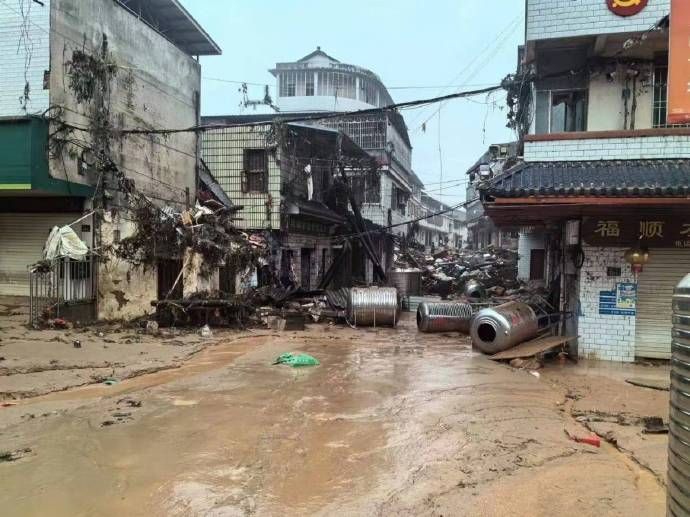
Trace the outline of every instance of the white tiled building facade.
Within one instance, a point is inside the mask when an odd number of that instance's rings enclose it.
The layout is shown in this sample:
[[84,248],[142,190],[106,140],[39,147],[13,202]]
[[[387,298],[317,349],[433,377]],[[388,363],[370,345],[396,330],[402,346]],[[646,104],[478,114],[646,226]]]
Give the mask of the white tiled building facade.
[[44,0],[42,5],[32,0],[15,1],[11,2],[0,2],[0,117],[23,116],[29,114],[40,114],[49,107],[49,90],[44,87],[44,74],[50,69],[50,0]]

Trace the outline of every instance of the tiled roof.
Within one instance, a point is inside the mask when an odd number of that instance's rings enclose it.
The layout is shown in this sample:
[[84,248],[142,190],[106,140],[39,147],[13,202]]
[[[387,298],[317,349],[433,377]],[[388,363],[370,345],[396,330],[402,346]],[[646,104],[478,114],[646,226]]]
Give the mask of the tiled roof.
[[615,197],[673,197],[690,195],[690,160],[635,160],[617,161],[596,161],[548,162],[532,162],[519,164],[493,180],[487,190],[488,195],[494,198],[536,196],[592,196]]

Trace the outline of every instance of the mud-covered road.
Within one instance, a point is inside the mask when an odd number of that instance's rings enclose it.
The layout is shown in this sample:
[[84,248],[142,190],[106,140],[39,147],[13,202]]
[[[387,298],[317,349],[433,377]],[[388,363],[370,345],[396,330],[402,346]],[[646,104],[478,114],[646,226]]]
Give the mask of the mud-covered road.
[[[664,480],[609,444],[599,449],[569,441],[564,431],[590,434],[571,414],[572,397],[561,383],[498,364],[472,352],[467,342],[457,337],[419,335],[409,324],[398,330],[356,330],[322,326],[303,333],[256,333],[235,337],[195,355],[184,367],[128,380],[111,387],[96,385],[25,400],[0,412],[0,451],[12,451],[15,460],[0,462],[0,507],[3,515],[99,516],[104,515],[208,515],[213,516],[282,515],[546,515],[664,515]],[[296,350],[308,352],[322,361],[319,367],[298,369],[270,364],[279,353]]]

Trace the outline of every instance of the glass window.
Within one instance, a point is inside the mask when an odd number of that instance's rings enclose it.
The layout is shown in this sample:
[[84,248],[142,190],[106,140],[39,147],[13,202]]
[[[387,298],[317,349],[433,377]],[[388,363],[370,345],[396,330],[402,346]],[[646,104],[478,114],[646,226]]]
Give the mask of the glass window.
[[586,127],[585,123],[586,117],[586,90],[575,90],[577,91],[559,92],[552,92],[551,99],[551,118],[550,133],[585,131]]
[[305,95],[308,96],[314,96],[315,91],[314,90],[314,74],[310,72],[306,72],[306,78]]

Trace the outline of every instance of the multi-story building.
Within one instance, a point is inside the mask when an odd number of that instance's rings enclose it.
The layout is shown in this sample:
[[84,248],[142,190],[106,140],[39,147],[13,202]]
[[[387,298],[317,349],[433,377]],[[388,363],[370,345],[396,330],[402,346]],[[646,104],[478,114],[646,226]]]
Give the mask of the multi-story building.
[[[412,148],[403,116],[393,111],[368,114],[347,114],[354,111],[381,107],[393,104],[393,100],[379,77],[371,71],[354,65],[344,64],[317,48],[314,52],[293,63],[278,63],[271,73],[276,77],[278,94],[276,103],[283,117],[312,116],[317,118],[320,113],[343,113],[342,117],[308,121],[307,123],[338,130],[347,135],[377,161],[377,171],[364,174],[352,174],[352,187],[361,205],[362,216],[376,228],[392,228],[387,232],[371,234],[381,252],[381,263],[389,266],[392,260],[392,235],[405,235],[413,228],[405,222],[411,219],[410,212],[416,210],[421,198],[414,199],[414,192],[421,193],[422,183],[412,170],[411,161]],[[373,279],[372,265],[368,260],[366,278]]]
[[[42,259],[42,248],[52,227],[73,224],[74,231],[98,253],[135,231],[121,191],[125,184],[156,204],[182,207],[195,198],[199,163],[198,138],[193,132],[160,137],[153,135],[119,134],[117,130],[191,127],[199,123],[200,67],[197,56],[220,54],[220,49],[177,0],[146,2],[139,0],[19,0],[0,4],[0,147],[0,295],[29,295],[28,266]],[[136,269],[120,261],[110,260],[82,270],[80,274],[98,281],[85,296],[88,302],[96,302],[99,317],[113,319],[140,315],[150,309],[150,301],[158,297],[159,285],[157,271]]]
[[499,229],[486,214],[481,200],[479,187],[509,168],[518,161],[518,146],[516,142],[490,145],[487,151],[467,170],[466,206],[465,204],[468,246],[478,250],[491,246],[513,249],[518,245],[515,231]]
[[417,238],[418,242],[429,249],[443,247],[462,248],[467,237],[465,219],[465,212],[459,209],[455,209],[437,200],[425,193],[421,193],[421,200],[422,212],[421,217],[426,217],[419,221],[419,228]]
[[[668,30],[669,0],[630,2],[526,0],[526,37],[523,62],[508,93],[516,99],[512,119],[523,129],[524,161],[493,180],[483,194],[484,206],[495,223],[504,228],[526,229],[520,247],[522,275],[532,271],[541,273],[560,301],[560,310],[573,314],[564,331],[579,338],[577,345],[579,357],[627,361],[642,358],[669,358],[671,350],[671,298],[673,286],[690,270],[690,224],[686,224],[690,216],[690,128],[667,125],[669,34]],[[648,253],[647,265],[635,264]]]

